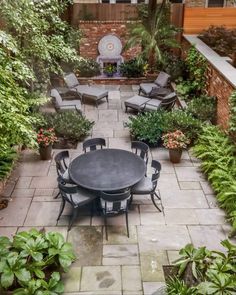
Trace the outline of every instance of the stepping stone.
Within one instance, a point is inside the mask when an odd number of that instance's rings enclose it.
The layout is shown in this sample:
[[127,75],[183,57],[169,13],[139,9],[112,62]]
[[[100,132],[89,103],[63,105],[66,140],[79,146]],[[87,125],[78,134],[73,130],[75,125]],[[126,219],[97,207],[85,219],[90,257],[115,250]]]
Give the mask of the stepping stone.
[[[180,224],[184,225],[189,224],[199,224],[199,220],[196,212],[195,209],[165,209],[165,216],[166,224],[169,225],[175,225]],[[209,210],[208,208],[207,210]]]
[[188,226],[189,233],[191,237],[191,239],[195,247],[199,247],[204,246],[209,249],[211,250],[215,250],[224,251],[225,253],[225,249],[220,243],[221,241],[227,238],[224,231],[222,227],[218,225],[212,226],[214,225],[210,225],[206,226]]
[[103,265],[139,265],[138,249],[137,245],[128,245],[122,244],[124,245],[104,245],[103,248]]
[[[132,291],[133,294],[138,294],[137,291],[142,291],[141,276],[140,267],[138,266],[122,266],[122,286],[123,292],[124,292]],[[126,294],[128,294],[127,292]],[[134,293],[135,292],[137,293]]]
[[24,226],[56,226],[57,222],[57,219],[60,207],[60,203],[58,202],[32,202],[27,215],[25,222],[24,221]]
[[200,171],[200,168],[196,167],[177,167],[175,168],[177,176],[177,177],[179,181],[203,181],[205,178],[204,174]]
[[67,292],[79,292],[80,290],[81,272],[81,267],[76,267],[72,266],[66,274],[65,272],[62,276],[62,280],[64,284],[64,291]]
[[140,253],[141,267],[142,281],[157,282],[164,282],[165,280],[162,266],[164,265],[168,265],[168,260],[166,251],[160,251],[150,250],[152,251],[142,252]]
[[129,238],[127,237],[127,233],[126,226],[109,226],[107,227],[108,233],[108,242],[105,237],[105,232],[103,235],[103,244],[109,245],[108,244],[112,245],[129,244],[136,244],[137,242],[137,235],[136,226],[130,226],[129,224]]
[[[106,294],[111,294],[112,295],[111,291],[121,291],[121,271],[120,266],[85,266],[87,267],[83,267],[82,272],[81,287],[81,291],[93,291],[95,295],[96,294],[99,294],[98,291],[105,291],[109,292]],[[102,293],[100,294],[105,294],[105,293],[100,292]]]
[[0,236],[4,236],[9,238],[12,239],[12,238],[15,234],[17,231],[17,227],[0,227]]
[[155,225],[157,226],[138,226],[138,239],[140,252],[145,252],[154,250],[179,250],[187,244],[191,242],[188,231],[186,226]]
[[0,211],[0,222],[1,226],[8,226],[6,227],[13,226],[22,226],[26,217],[32,198],[15,198],[11,200],[13,201],[8,202],[8,207]]
[[95,226],[82,226],[80,227],[76,227],[72,228],[68,235],[68,242],[71,242],[77,257],[76,262],[72,265],[81,266],[88,266],[101,265],[102,259],[102,228]]
[[201,190],[182,190],[176,189],[173,187],[169,187],[163,188],[164,187],[160,188],[160,192],[162,200],[163,205],[165,209],[168,208],[209,208],[207,201],[204,194]]

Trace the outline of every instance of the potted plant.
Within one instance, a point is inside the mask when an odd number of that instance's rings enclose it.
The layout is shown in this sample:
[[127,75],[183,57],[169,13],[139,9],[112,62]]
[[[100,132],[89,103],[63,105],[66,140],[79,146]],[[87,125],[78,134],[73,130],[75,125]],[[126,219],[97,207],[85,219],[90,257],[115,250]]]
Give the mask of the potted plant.
[[37,142],[39,146],[39,152],[41,161],[42,160],[49,160],[51,159],[52,149],[52,144],[57,141],[57,138],[54,131],[54,128],[50,128],[46,129],[41,128],[38,133],[37,136]]
[[175,130],[177,131],[167,133],[162,136],[163,144],[165,147],[169,149],[169,151],[170,161],[173,163],[179,163],[181,158],[183,148],[186,148],[190,141],[186,135],[181,131],[179,130]]
[[115,73],[117,72],[117,69],[114,65],[110,64],[109,64],[104,68],[103,73],[105,73],[108,77],[112,77],[114,74]]

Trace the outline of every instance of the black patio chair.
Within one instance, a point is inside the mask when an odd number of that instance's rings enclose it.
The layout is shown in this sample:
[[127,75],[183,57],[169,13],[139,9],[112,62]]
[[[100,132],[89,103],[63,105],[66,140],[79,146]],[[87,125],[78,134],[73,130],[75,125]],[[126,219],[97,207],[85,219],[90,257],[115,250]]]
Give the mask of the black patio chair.
[[138,141],[132,141],[131,144],[131,148],[133,152],[134,150],[134,153],[138,155],[145,161],[146,165],[148,164],[149,148],[150,147],[146,144],[142,142]]
[[101,150],[105,145],[106,147],[106,142],[104,138],[91,138],[93,139],[89,139],[84,142],[83,143],[83,150],[85,154],[88,150],[91,151],[97,150],[97,149],[99,146]]
[[153,169],[154,170],[151,178],[150,178],[146,176],[144,178],[131,188],[131,201],[132,203],[133,195],[137,195],[150,194],[151,198],[152,201],[155,207],[161,212],[161,210],[157,205],[154,198],[155,197],[160,201],[161,199],[159,195],[156,192],[157,183],[160,176],[161,166],[160,162],[156,161],[157,160],[152,160],[151,166]]
[[106,236],[106,240],[108,240],[107,225],[107,217],[116,215],[120,213],[125,213],[126,217],[126,221],[127,235],[129,237],[128,213],[128,206],[131,195],[130,193],[130,189],[127,190],[122,192],[111,193],[105,192],[101,192],[100,202],[102,210],[102,213],[104,217],[105,230]]
[[[64,182],[64,181],[59,175],[58,180],[58,185],[60,193],[62,197],[62,201],[61,206],[57,220],[57,222],[60,218],[63,212],[65,205],[66,201],[67,202],[72,206],[73,210],[71,219],[69,223],[68,230],[69,232],[71,228],[73,223],[77,217],[78,213],[78,208],[83,206],[94,201],[97,197],[96,194],[91,191],[81,188],[76,185],[69,184]],[[91,208],[91,217],[93,213],[93,205]]]
[[[58,153],[57,153],[54,158],[55,163],[56,165],[57,175],[61,177],[63,179],[64,183],[73,183],[69,176],[68,170],[68,166],[70,161],[69,160],[69,152],[67,151],[63,151]],[[60,191],[55,197],[55,199],[59,197],[60,193]]]

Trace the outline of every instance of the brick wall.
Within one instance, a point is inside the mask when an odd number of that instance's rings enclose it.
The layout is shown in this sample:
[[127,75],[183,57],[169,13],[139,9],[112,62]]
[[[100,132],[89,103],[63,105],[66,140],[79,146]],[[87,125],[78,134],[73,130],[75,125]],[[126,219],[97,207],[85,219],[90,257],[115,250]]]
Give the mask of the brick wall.
[[[225,131],[228,127],[229,113],[229,98],[232,93],[235,89],[234,88],[226,78],[225,79],[218,70],[216,70],[214,66],[208,62],[206,77],[207,75],[206,87],[206,91],[209,96],[215,96],[217,99],[217,124],[221,126]],[[183,39],[182,44],[183,51],[183,55],[185,58],[187,50],[190,46],[190,43],[185,39]]]
[[[79,26],[83,33],[83,37],[80,42],[80,55],[83,57],[96,59],[99,54],[98,49],[98,44],[101,38],[108,34],[113,34],[117,36],[121,41],[123,46],[124,46],[129,37],[128,30],[128,25],[129,27],[133,22],[118,21],[112,22],[114,21],[80,21]],[[139,46],[134,48],[130,49],[123,53],[122,54],[125,60],[133,58],[140,52],[141,48]]]

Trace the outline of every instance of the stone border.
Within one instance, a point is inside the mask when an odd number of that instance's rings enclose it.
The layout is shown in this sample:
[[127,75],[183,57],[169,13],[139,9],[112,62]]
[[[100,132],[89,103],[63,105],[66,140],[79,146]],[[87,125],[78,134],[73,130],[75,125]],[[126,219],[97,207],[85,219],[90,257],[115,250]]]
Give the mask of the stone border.
[[190,44],[195,45],[197,50],[204,56],[219,73],[235,88],[236,88],[236,68],[235,68],[226,61],[224,57],[222,57],[213,50],[195,35],[183,35],[183,36]]

